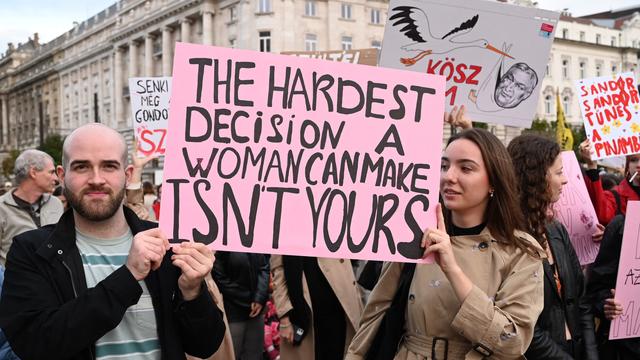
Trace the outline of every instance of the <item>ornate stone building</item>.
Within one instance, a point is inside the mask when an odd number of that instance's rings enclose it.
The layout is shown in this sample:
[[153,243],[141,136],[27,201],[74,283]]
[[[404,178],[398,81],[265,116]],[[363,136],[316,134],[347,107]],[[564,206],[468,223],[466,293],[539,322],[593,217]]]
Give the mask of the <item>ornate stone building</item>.
[[87,122],[101,122],[127,133],[132,127],[127,81],[128,77],[171,75],[174,43],[179,41],[275,52],[290,51],[380,47],[386,16],[387,0],[352,0],[348,2],[328,0],[121,0],[94,16],[79,23],[72,29],[47,44],[40,44],[37,35],[25,43],[9,47],[0,59],[0,159],[11,149],[22,149],[38,146],[43,138],[52,133],[67,135],[70,131]]

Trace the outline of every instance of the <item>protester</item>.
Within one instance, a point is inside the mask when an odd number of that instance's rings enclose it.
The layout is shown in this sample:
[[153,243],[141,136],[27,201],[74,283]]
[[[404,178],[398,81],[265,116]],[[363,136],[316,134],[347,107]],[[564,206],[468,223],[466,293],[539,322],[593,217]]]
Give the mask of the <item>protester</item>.
[[[5,360],[15,360],[19,359],[12,350],[2,330],[0,328],[0,359]],[[0,297],[1,293],[2,285],[4,281],[4,271],[5,271],[4,267],[0,265]]]
[[350,260],[292,256],[271,255],[271,266],[273,277],[273,297],[280,321],[280,355],[283,360],[294,359],[324,360],[329,359],[342,359],[357,328],[362,311],[362,303],[351,265]]
[[0,265],[5,265],[7,258],[7,254],[10,248],[14,237],[26,231],[57,222],[63,212],[62,203],[55,197],[51,195],[58,181],[53,159],[50,155],[39,150],[31,149],[22,152],[16,159],[14,167],[15,180],[17,185],[15,189],[6,193],[0,197]]
[[157,188],[157,198],[154,202],[152,206],[153,211],[155,216],[158,221],[160,221],[160,208],[162,193],[162,184],[160,184]]
[[114,355],[130,357],[143,353],[154,354],[166,359],[184,358],[184,352],[200,357],[207,357],[215,352],[223,338],[225,329],[222,317],[205,286],[204,279],[213,267],[213,253],[203,244],[187,242],[170,248],[167,239],[153,222],[140,221],[129,208],[123,206],[125,188],[134,168],[127,164],[126,143],[120,134],[104,125],[93,123],[77,128],[65,139],[63,147],[63,164],[57,169],[72,211],[67,211],[56,224],[18,235],[8,255],[3,292],[0,301],[0,324],[16,353],[23,359],[41,359],[55,357],[69,359],[101,358]]
[[587,288],[587,292],[592,300],[594,312],[601,321],[596,334],[600,360],[635,360],[640,359],[640,338],[635,338],[612,340],[608,340],[611,322],[626,311],[621,304],[614,299],[616,282],[618,272],[624,229],[625,215],[616,215],[606,227],[599,252],[592,266]]
[[495,136],[482,129],[469,129],[452,136],[442,156],[440,192],[445,210],[440,205],[436,206],[438,227],[425,230],[423,240],[426,255],[434,255],[435,264],[418,264],[386,263],[382,274],[368,301],[358,330],[349,349],[348,359],[415,359],[419,358],[456,359],[489,357],[503,359],[521,358],[533,337],[534,324],[543,306],[542,258],[545,252],[531,236],[521,230],[525,228],[519,207],[514,170],[506,149]]
[[269,267],[268,258],[263,254],[240,252],[229,252],[217,251],[216,260],[213,270],[213,278],[223,296],[225,311],[229,323],[236,359],[243,360],[255,359],[261,360],[264,338],[264,319],[262,315],[262,310],[268,298],[269,276]]
[[589,141],[585,140],[580,146],[580,153],[588,168],[585,180],[597,215],[600,223],[607,225],[615,215],[626,214],[627,202],[640,200],[640,154],[630,155],[626,157],[624,173],[624,178],[619,184],[609,191],[603,189],[602,182],[599,175],[596,162],[591,159],[591,155],[592,147]]
[[593,314],[589,300],[585,295],[585,282],[579,261],[566,229],[559,221],[553,219],[553,204],[559,200],[564,186],[568,181],[563,172],[563,165],[559,146],[555,141],[535,135],[525,134],[514,138],[507,148],[512,158],[520,190],[520,206],[524,214],[528,232],[535,238],[546,251],[547,257],[543,262],[544,274],[544,308],[536,324],[532,342],[526,353],[526,359],[598,359],[595,339]]

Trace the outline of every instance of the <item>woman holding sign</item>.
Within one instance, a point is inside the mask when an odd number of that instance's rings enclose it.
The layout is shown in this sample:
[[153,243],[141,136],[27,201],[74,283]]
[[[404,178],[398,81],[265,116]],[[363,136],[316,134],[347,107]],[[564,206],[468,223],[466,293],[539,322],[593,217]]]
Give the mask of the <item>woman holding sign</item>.
[[624,172],[625,177],[620,184],[610,190],[603,189],[596,162],[591,159],[591,143],[587,140],[580,144],[580,152],[587,165],[586,180],[587,186],[599,220],[603,224],[608,224],[616,215],[625,214],[628,201],[636,201],[640,200],[640,154],[627,155]]
[[560,199],[562,188],[568,181],[564,174],[559,144],[552,140],[534,135],[520,135],[512,140],[507,148],[514,164],[520,190],[520,206],[525,216],[528,232],[535,237],[546,252],[547,258],[543,261],[544,273],[544,308],[536,324],[532,342],[526,354],[527,359],[581,359],[598,360],[594,329],[594,319],[589,300],[585,294],[585,282],[579,261],[566,229],[559,221],[553,219],[552,205]]
[[436,258],[433,264],[413,264],[391,263],[385,264],[379,281],[371,294],[357,332],[349,349],[347,359],[479,359],[483,358],[510,359],[521,358],[531,341],[535,322],[543,304],[542,261],[544,252],[535,240],[523,231],[523,219],[519,207],[513,167],[506,149],[494,135],[482,129],[469,129],[455,135],[450,139],[442,157],[440,192],[442,204],[437,205],[437,228],[426,229],[423,238],[426,256],[431,255]]

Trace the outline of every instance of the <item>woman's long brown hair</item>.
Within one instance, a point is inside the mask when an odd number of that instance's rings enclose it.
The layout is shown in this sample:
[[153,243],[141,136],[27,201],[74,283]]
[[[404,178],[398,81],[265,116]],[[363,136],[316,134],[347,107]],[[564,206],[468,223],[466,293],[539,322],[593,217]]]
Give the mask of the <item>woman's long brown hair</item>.
[[[515,173],[511,158],[503,144],[491,133],[483,129],[473,128],[462,131],[456,134],[449,139],[447,146],[456,140],[463,139],[469,140],[478,146],[481,152],[491,187],[494,189],[494,194],[488,203],[484,218],[491,233],[499,242],[513,245],[535,257],[539,257],[538,251],[526,240],[518,237],[513,233],[517,230],[526,231],[524,220],[520,207]],[[447,226],[451,227],[451,210],[445,209],[444,214]]]

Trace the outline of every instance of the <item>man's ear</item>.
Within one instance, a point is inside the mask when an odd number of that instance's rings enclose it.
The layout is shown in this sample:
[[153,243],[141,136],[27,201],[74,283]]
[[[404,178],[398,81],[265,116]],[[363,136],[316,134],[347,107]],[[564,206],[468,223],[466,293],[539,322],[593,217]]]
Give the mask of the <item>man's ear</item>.
[[31,168],[30,166],[29,172],[29,176],[31,179],[35,179],[36,177],[37,170],[36,169],[33,165]]
[[62,184],[64,183],[65,170],[64,170],[63,166],[59,165],[56,168],[56,172],[59,179]]
[[125,175],[126,179],[125,186],[127,186],[130,184],[132,177],[134,168],[133,165],[128,165],[125,169]]

